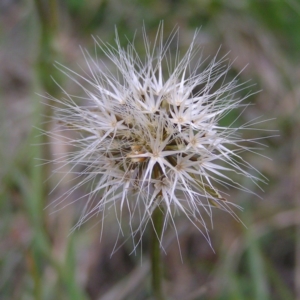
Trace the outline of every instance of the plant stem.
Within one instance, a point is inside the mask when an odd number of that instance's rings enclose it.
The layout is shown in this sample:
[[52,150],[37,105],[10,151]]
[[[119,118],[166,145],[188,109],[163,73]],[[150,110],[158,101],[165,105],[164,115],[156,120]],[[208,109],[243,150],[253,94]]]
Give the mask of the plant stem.
[[163,224],[164,216],[162,208],[158,206],[155,209],[152,216],[153,223],[152,232],[152,241],[151,239],[152,245],[151,259],[152,277],[152,289],[155,300],[164,300],[165,298],[163,294],[162,285],[163,278],[162,265],[161,255],[160,242],[163,228]]
[[[50,76],[57,78],[56,74],[57,72],[53,65],[56,56],[54,43],[57,35],[58,21],[58,9],[56,0],[49,0],[45,1],[41,0],[35,0],[35,4],[40,23],[40,49],[37,61],[37,77],[41,86],[46,93],[54,97],[56,97],[58,93],[58,88],[56,83],[52,80]],[[51,189],[50,188],[48,179],[51,173],[50,168],[50,164],[43,164],[41,168],[43,183],[41,205],[43,210],[45,202]],[[41,121],[41,129],[45,132],[49,132],[51,128],[51,122],[48,121],[52,115],[52,107],[49,105],[43,105],[37,104],[41,113],[46,116],[48,122]],[[42,146],[41,151],[41,156],[44,161],[51,161],[52,157],[49,145],[49,138],[47,134],[44,134],[41,139]],[[45,99],[42,101],[46,102],[49,100]]]

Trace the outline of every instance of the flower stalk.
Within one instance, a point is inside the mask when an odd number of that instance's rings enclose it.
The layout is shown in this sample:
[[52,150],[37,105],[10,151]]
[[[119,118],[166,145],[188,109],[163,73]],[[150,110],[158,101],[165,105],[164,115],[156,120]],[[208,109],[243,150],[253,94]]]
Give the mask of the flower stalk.
[[163,266],[161,254],[161,241],[163,229],[164,218],[163,207],[157,206],[154,210],[152,216],[152,220],[153,224],[152,228],[151,245],[151,267],[152,275],[151,273],[152,279],[152,291],[154,296],[156,300],[163,300],[165,299],[163,291]]

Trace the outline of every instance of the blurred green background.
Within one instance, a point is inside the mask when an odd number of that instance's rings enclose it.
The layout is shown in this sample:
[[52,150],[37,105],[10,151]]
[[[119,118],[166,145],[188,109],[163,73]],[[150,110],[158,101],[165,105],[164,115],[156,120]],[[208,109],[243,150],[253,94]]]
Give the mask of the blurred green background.
[[[137,49],[143,49],[141,30],[144,23],[150,38],[154,37],[160,21],[164,20],[166,37],[177,24],[180,28],[180,46],[183,52],[190,44],[195,28],[201,28],[198,39],[203,48],[203,57],[214,57],[219,48],[219,58],[227,53],[233,67],[227,78],[232,78],[247,66],[240,76],[241,83],[250,80],[251,91],[261,91],[248,99],[246,103],[252,103],[238,122],[244,123],[260,116],[271,120],[258,126],[266,130],[278,130],[278,132],[247,131],[247,138],[270,135],[278,135],[264,141],[267,147],[261,153],[271,159],[248,153],[244,157],[270,179],[263,192],[245,180],[241,182],[264,199],[236,191],[230,191],[230,200],[244,207],[244,212],[236,211],[246,226],[221,211],[215,213],[213,226],[210,231],[214,252],[190,222],[180,217],[176,220],[183,260],[181,261],[173,228],[167,232],[167,254],[163,257],[165,264],[165,287],[170,299],[265,300],[300,300],[300,119],[299,110],[300,84],[300,0],[166,0],[162,1],[148,0],[109,0],[98,1],[68,0],[56,2],[52,0],[0,0],[0,235],[0,300],[55,299],[93,299],[98,300],[151,299],[147,241],[147,233],[142,248],[131,254],[132,243],[121,237],[118,244],[126,243],[111,256],[118,232],[118,226],[108,216],[101,241],[101,227],[96,218],[69,235],[69,231],[78,219],[82,203],[77,202],[53,214],[54,207],[44,208],[65,191],[70,183],[65,179],[51,194],[50,192],[60,179],[57,175],[48,178],[52,168],[51,164],[40,165],[38,158],[48,160],[58,150],[44,144],[49,142],[35,127],[48,131],[51,123],[45,121],[52,111],[40,102],[48,102],[37,94],[59,97],[61,92],[50,76],[72,95],[80,93],[78,86],[52,66],[57,61],[78,72],[83,72],[86,66],[80,47],[87,48],[93,57],[104,58],[100,51],[96,51],[92,36],[97,36],[113,45],[115,25],[123,45],[137,33],[135,41]],[[228,115],[228,123],[237,116],[236,112]]]

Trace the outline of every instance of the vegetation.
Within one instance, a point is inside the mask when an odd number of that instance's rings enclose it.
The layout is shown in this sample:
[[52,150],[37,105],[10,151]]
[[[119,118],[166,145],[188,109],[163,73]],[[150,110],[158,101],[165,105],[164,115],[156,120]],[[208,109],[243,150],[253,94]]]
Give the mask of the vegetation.
[[[184,51],[189,45],[196,28],[201,28],[198,41],[203,47],[203,58],[226,55],[232,65],[227,81],[239,74],[240,82],[248,82],[249,89],[241,92],[252,94],[248,99],[249,106],[238,121],[242,124],[261,116],[268,121],[257,125],[262,131],[248,131],[246,138],[250,139],[259,136],[274,135],[263,142],[267,147],[261,153],[270,159],[247,153],[245,158],[269,179],[268,185],[262,186],[264,193],[250,181],[243,179],[242,184],[256,193],[258,197],[229,189],[230,200],[245,208],[236,212],[244,225],[221,211],[215,211],[210,233],[213,250],[199,232],[187,221],[179,216],[177,220],[181,255],[173,229],[166,232],[165,243],[168,255],[163,255],[166,293],[170,299],[259,300],[300,299],[300,154],[299,73],[300,27],[300,1],[296,0],[231,0],[214,0],[198,1],[194,0],[86,1],[81,0],[55,1],[9,0],[0,4],[0,127],[0,298],[4,300],[38,300],[67,299],[84,300],[151,299],[148,233],[143,238],[142,246],[132,253],[132,243],[126,239],[126,231],[115,244],[119,229],[113,218],[107,217],[103,232],[98,217],[93,218],[69,235],[70,231],[80,216],[84,203],[69,198],[58,208],[50,204],[71,187],[72,182],[53,172],[53,165],[48,163],[58,151],[66,151],[61,144],[48,147],[49,140],[40,130],[51,130],[51,109],[46,108],[47,99],[40,96],[49,94],[59,98],[63,94],[58,85],[81,98],[79,87],[52,66],[56,61],[78,72],[87,68],[80,45],[94,57],[103,58],[95,46],[92,35],[113,44],[116,25],[122,45],[133,39],[138,29],[138,36],[144,23],[150,36],[155,36],[159,22],[163,19],[166,37],[177,24],[180,28],[180,46]],[[221,122],[229,125],[241,111],[231,111]],[[134,46],[142,51],[143,41],[136,38]],[[86,194],[83,186],[76,198]]]

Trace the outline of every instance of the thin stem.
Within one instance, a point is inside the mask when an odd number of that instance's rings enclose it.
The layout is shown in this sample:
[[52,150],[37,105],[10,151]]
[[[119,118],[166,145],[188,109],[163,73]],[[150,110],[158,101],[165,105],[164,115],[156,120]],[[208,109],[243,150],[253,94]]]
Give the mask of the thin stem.
[[163,277],[162,266],[161,253],[160,244],[163,227],[164,214],[162,208],[158,206],[155,209],[152,216],[153,223],[152,232],[152,241],[151,239],[152,245],[151,260],[152,274],[152,289],[155,300],[164,300],[165,298],[163,295],[162,285]]
[[[49,0],[45,1],[39,0],[35,0],[35,4],[39,19],[41,28],[40,33],[40,49],[37,61],[37,76],[42,87],[46,93],[54,97],[57,96],[58,90],[57,84],[50,78],[53,76],[57,79],[56,75],[57,71],[52,64],[55,60],[56,54],[54,43],[57,35],[58,19],[58,9],[56,0]],[[45,164],[42,166],[43,188],[43,196],[41,200],[42,202],[46,200],[50,191],[50,188],[48,179],[51,173],[49,164]],[[51,128],[51,122],[48,121],[52,115],[52,109],[50,105],[44,105],[38,109],[40,109],[42,114],[47,117],[47,122],[41,122],[41,129],[45,132],[49,132]],[[43,145],[41,151],[42,160],[49,162],[52,157],[49,145],[49,138],[47,134],[43,134],[41,142]],[[47,98],[42,101],[46,102]]]

